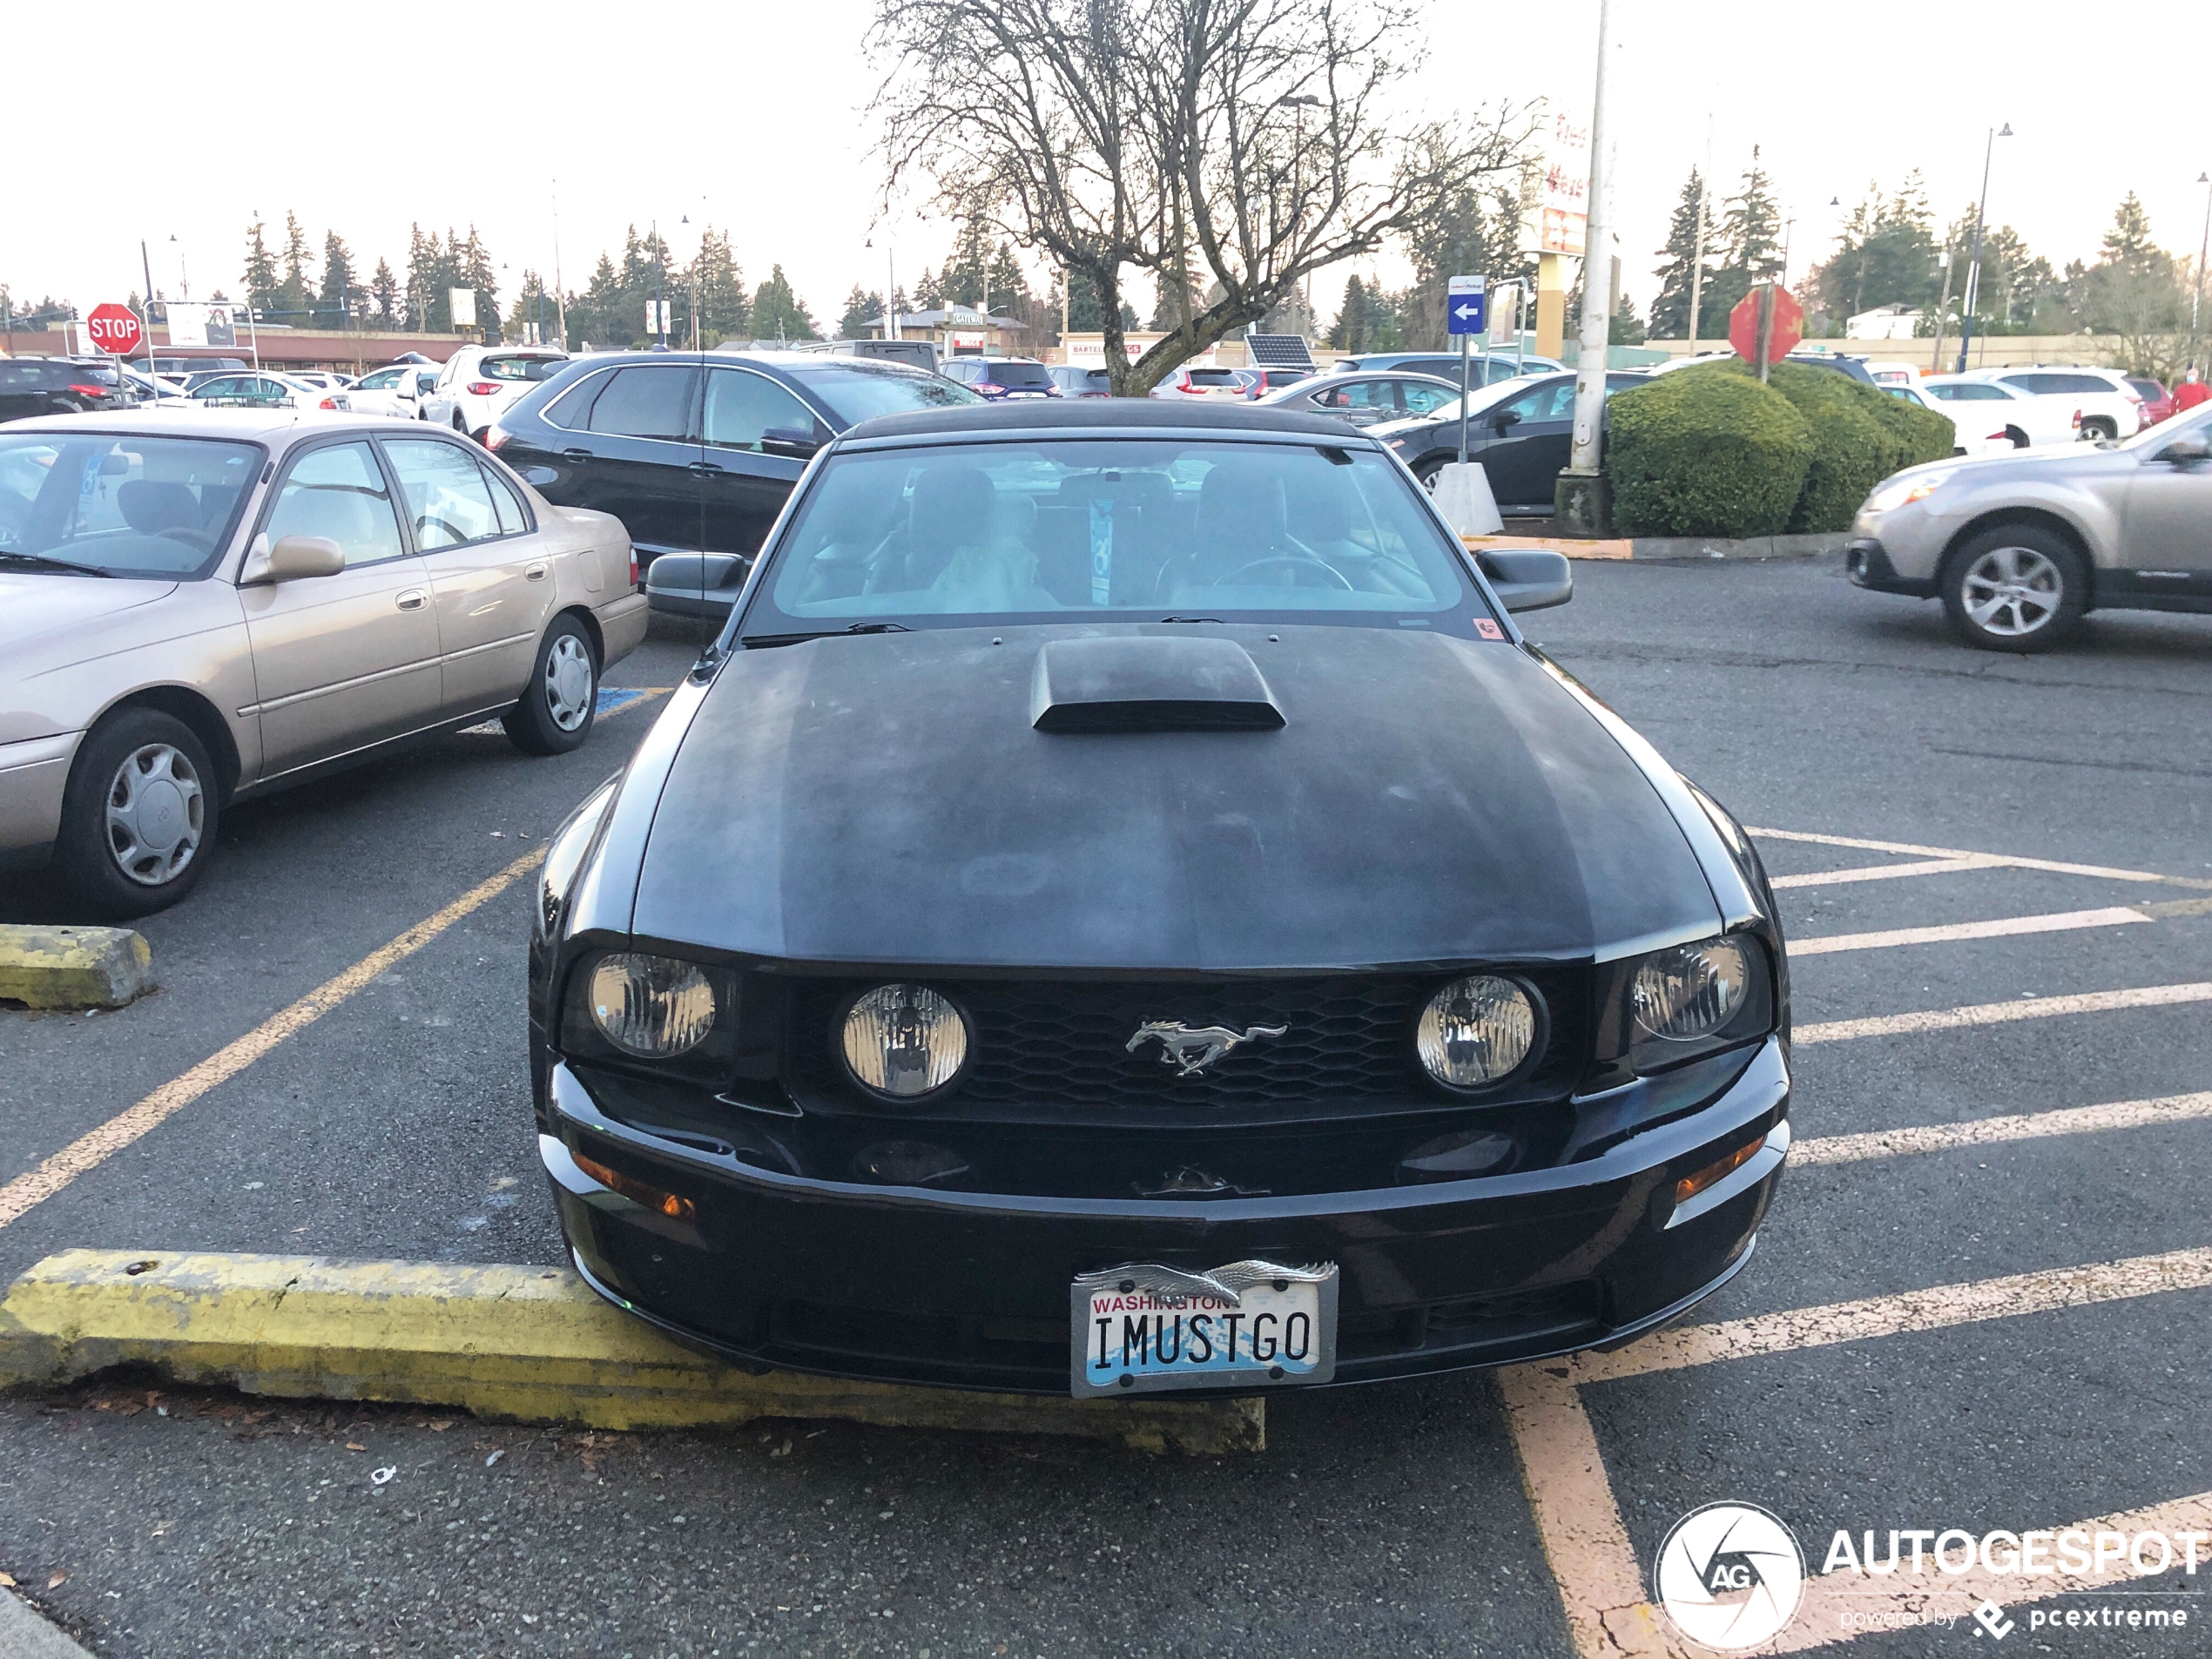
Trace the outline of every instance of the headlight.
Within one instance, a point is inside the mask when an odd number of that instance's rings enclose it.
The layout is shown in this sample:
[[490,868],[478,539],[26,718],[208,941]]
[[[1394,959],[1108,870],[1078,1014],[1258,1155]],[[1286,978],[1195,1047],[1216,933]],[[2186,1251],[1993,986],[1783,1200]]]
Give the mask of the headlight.
[[1641,965],[1631,985],[1631,1004],[1638,1030],[1668,1042],[1692,1042],[1720,1030],[1746,1003],[1750,987],[1751,964],[1746,948],[1737,940],[1723,938],[1656,952]]
[[615,953],[602,958],[591,972],[588,997],[592,1022],[604,1038],[624,1054],[644,1059],[667,1059],[686,1053],[702,1042],[715,1022],[716,996],[706,974],[696,965],[675,960],[630,953]]
[[957,1076],[968,1057],[969,1041],[966,1019],[948,999],[924,986],[895,984],[878,988],[860,996],[848,1008],[842,1024],[840,1046],[845,1062],[853,1079],[872,1094],[894,1100],[912,1100],[941,1089]]
[[1875,512],[1887,512],[1923,499],[1949,480],[1955,469],[1943,469],[1932,473],[1919,474],[1897,479],[1878,489],[1867,500],[1866,509]]
[[1421,1013],[1416,1028],[1416,1049],[1423,1066],[1439,1082],[1455,1089],[1474,1089],[1497,1082],[1517,1069],[1535,1045],[1538,1014],[1528,993],[1514,981],[1493,975],[1469,975],[1446,985],[1433,996]]

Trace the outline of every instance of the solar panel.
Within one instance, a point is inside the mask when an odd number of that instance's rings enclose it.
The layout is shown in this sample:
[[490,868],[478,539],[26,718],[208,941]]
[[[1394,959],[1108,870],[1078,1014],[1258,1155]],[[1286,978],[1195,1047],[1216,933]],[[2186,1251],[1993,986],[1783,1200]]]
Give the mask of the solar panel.
[[1294,368],[1311,371],[1317,368],[1307,342],[1302,335],[1248,333],[1244,338],[1250,361],[1255,368]]

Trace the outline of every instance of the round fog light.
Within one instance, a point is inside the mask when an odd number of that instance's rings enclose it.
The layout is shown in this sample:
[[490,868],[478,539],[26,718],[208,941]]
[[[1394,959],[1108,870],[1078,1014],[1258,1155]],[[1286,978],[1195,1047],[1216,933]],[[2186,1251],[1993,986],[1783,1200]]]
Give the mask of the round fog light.
[[910,1100],[941,1089],[959,1073],[968,1055],[968,1035],[964,1018],[948,999],[922,986],[899,984],[877,988],[857,998],[845,1015],[841,1035],[842,1055],[853,1078],[870,1093],[895,1100]]
[[706,974],[692,963],[633,953],[615,953],[604,957],[594,968],[589,987],[592,1020],[610,1043],[627,1054],[647,1059],[664,1059],[683,1054],[704,1041],[713,1023],[716,1009],[714,993]]
[[1514,981],[1493,975],[1472,975],[1453,981],[1437,992],[1423,1010],[1416,1028],[1416,1046],[1422,1064],[1437,1081],[1450,1088],[1467,1090],[1491,1085],[1514,1071],[1528,1055],[1536,1037],[1536,1013],[1529,995]]

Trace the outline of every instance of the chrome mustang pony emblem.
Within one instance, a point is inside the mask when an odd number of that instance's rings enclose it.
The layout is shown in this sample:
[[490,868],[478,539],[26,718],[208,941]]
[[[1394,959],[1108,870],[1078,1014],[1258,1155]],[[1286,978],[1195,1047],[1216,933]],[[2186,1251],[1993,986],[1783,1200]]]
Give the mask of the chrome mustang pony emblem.
[[1279,1037],[1288,1033],[1288,1026],[1251,1026],[1240,1033],[1220,1025],[1191,1028],[1182,1022],[1151,1021],[1142,1024],[1125,1046],[1125,1051],[1133,1053],[1147,1041],[1157,1040],[1163,1045],[1162,1062],[1179,1066],[1178,1076],[1199,1075],[1236,1047],[1265,1037]]

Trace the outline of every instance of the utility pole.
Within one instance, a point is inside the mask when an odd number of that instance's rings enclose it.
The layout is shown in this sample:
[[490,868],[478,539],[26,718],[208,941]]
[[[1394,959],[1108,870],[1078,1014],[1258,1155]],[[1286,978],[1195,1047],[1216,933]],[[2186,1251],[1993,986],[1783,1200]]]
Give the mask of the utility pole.
[[1701,172],[1693,259],[1692,284],[1689,325],[1689,355],[1693,358],[1696,355],[1702,295],[1702,277],[1710,216],[1709,204],[1712,160],[1712,120],[1709,116],[1708,143],[1703,168]]
[[1572,448],[1569,466],[1559,475],[1555,487],[1554,514],[1571,532],[1595,533],[1602,529],[1609,516],[1603,496],[1601,435],[1609,343],[1609,283],[1602,278],[1611,255],[1607,108],[1608,74],[1613,46],[1610,27],[1610,0],[1599,0],[1596,62],[1589,141],[1588,204],[1583,264],[1580,349],[1576,361]]
[[1940,368],[1953,264],[1953,251],[1947,244],[1940,256],[1939,264],[1943,282],[1939,307],[1931,365],[1931,372],[1939,372]]
[[1986,201],[1995,136],[2013,136],[2008,123],[1999,129],[1992,129],[1986,142],[1985,169],[1981,190],[1978,200],[1970,262],[1964,291],[1957,373],[1965,374],[1968,365],[1968,352],[1972,339],[1979,289],[1980,253],[1986,212]]
[[564,291],[561,272],[561,261],[558,227],[557,181],[556,178],[552,182],[552,218],[556,326],[560,333],[560,345],[564,351],[567,347],[565,323]]
[[2204,231],[2201,238],[2200,253],[2195,270],[2192,300],[2190,336],[2187,365],[2190,368],[2197,368],[2197,353],[2199,340],[2199,317],[2204,280],[2204,270],[2208,252],[2212,252],[2212,172],[2201,172],[2197,183],[2208,185],[2207,206]]

